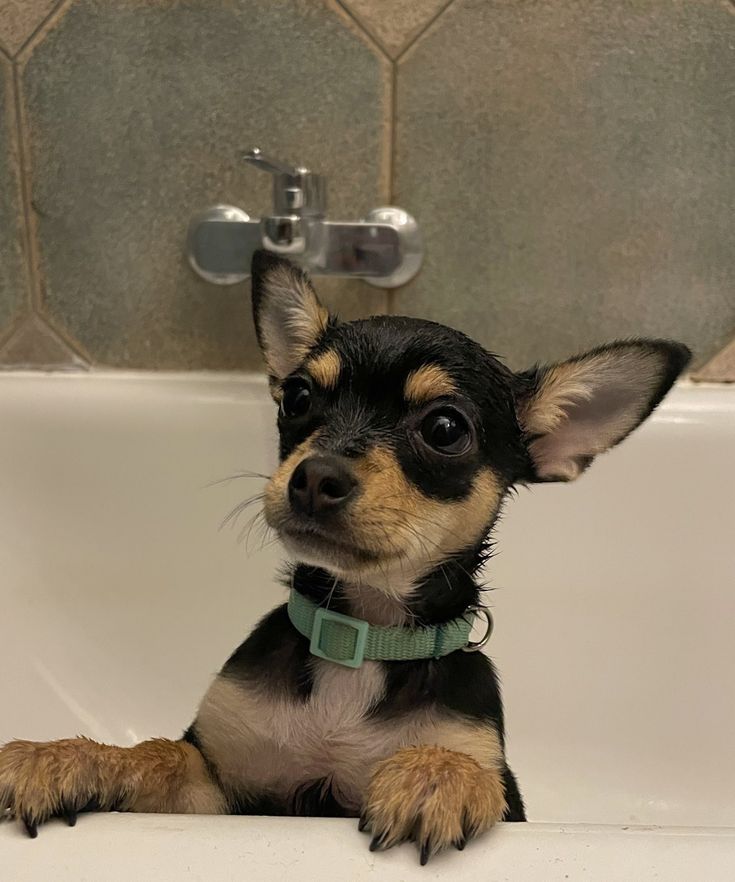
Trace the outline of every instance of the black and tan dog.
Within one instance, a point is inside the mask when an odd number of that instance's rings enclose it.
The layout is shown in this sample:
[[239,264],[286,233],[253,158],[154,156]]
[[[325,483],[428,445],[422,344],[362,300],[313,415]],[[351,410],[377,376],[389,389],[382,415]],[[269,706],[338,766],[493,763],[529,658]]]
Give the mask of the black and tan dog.
[[520,483],[575,480],[599,454],[621,441],[651,413],[689,360],[688,349],[672,342],[636,340],[605,346],[561,364],[516,375],[466,336],[430,322],[390,316],[341,324],[323,309],[306,275],[286,262],[259,252],[253,266],[253,315],[279,410],[281,463],[265,491],[265,517],[296,561],[289,602],[269,614],[229,659],[205,696],[194,722],[180,741],[153,740],[128,748],[101,745],[83,738],[46,743],[13,741],[0,750],[0,814],[18,818],[35,837],[38,824],[58,814],[73,822],[80,810],[205,813],[248,813],[359,816],[376,850],[412,838],[419,846],[422,861],[450,844],[462,848],[468,839],[501,820],[524,820],[524,803],[505,759],[503,713],[496,674],[488,658],[469,644],[469,624],[479,608],[481,590],[476,575],[487,554],[489,533],[509,489]]

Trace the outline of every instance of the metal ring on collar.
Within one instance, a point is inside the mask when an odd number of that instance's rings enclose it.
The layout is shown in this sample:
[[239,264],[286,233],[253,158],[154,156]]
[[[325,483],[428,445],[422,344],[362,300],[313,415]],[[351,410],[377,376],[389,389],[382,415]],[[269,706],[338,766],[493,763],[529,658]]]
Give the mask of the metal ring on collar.
[[488,608],[483,605],[478,604],[468,607],[467,611],[484,616],[486,623],[486,629],[484,634],[480,640],[476,641],[471,641],[461,650],[467,652],[476,652],[486,645],[492,635],[494,624],[492,615]]

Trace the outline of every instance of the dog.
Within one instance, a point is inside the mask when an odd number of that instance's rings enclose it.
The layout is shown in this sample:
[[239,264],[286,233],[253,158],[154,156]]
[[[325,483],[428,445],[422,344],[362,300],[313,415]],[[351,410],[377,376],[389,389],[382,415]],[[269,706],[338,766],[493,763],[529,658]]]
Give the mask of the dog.
[[577,479],[598,455],[619,443],[654,410],[691,358],[687,347],[671,341],[635,339],[606,345],[564,362],[516,374],[462,333],[428,321],[391,315],[342,323],[322,306],[307,274],[282,258],[258,251],[252,266],[253,315],[278,412],[281,462],[265,488],[264,516],[294,560],[288,602],[267,615],[225,664],[204,697],[194,721],[179,740],[153,739],[128,748],[98,744],[84,737],[45,743],[13,741],[0,748],[0,814],[20,820],[31,837],[50,816],[63,816],[73,825],[79,811],[110,811],[338,816],[355,817],[371,837],[370,850],[383,850],[409,839],[417,844],[422,865],[439,850],[464,844],[499,821],[525,821],[524,802],[506,758],[502,700],[494,665],[469,636],[472,623],[490,626],[477,574],[490,553],[489,537],[506,497],[516,485]]

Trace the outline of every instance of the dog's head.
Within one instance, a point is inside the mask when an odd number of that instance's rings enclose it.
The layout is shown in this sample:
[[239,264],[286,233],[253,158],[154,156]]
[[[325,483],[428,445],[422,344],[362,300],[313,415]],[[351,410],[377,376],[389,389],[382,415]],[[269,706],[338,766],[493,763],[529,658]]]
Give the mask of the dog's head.
[[403,583],[415,581],[440,564],[481,546],[511,485],[519,483],[572,480],[579,476],[596,456],[621,441],[652,412],[686,364],[690,356],[685,346],[670,342],[639,340],[610,344],[562,363],[516,375],[467,336],[436,323],[392,315],[341,324],[323,308],[306,274],[285,261],[260,251],[253,263],[253,304],[255,325],[277,403],[281,461],[266,490],[265,517],[297,560],[324,568],[338,576],[363,580],[395,576]]

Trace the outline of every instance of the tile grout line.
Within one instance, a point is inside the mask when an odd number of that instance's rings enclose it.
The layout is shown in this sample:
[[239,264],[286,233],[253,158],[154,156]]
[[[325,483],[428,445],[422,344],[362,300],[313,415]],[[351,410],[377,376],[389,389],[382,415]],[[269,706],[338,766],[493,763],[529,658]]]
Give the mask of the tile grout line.
[[68,347],[72,354],[91,364],[91,359],[80,344],[65,331],[61,329],[47,312],[43,301],[41,275],[41,261],[37,227],[33,210],[31,187],[31,155],[21,87],[20,68],[17,61],[13,63],[13,85],[15,104],[15,122],[24,228],[26,260],[26,270],[29,286],[27,305],[31,314],[48,326]]
[[397,147],[397,98],[398,76],[398,68],[396,62],[391,62],[391,91],[389,117],[390,121],[389,170],[389,202],[393,206],[395,198],[395,179]]
[[[690,375],[696,375],[703,372],[706,369],[715,361],[721,357],[725,352],[731,349],[735,350],[735,327],[725,335],[724,340],[713,349],[709,349],[707,355],[699,366],[690,370]],[[729,1],[735,5],[735,0]]]
[[[71,0],[59,0],[36,26],[12,55],[7,56],[12,63],[15,127],[23,223],[23,235],[25,243],[25,270],[28,286],[26,305],[29,315],[41,322],[67,346],[71,354],[90,364],[91,360],[78,342],[56,324],[46,310],[43,302],[40,265],[40,251],[31,194],[31,152],[22,96],[21,73],[22,55],[30,50],[37,38],[62,17],[71,4]],[[3,345],[8,343],[23,322],[19,321],[13,324],[11,332],[3,341]],[[6,54],[1,46],[0,53]]]
[[392,62],[393,58],[387,49],[376,35],[372,31],[353,11],[343,0],[334,0],[340,9],[359,29],[375,46],[388,60]]
[[13,63],[13,77],[15,106],[16,130],[23,216],[26,245],[26,269],[30,285],[29,304],[32,312],[36,313],[40,312],[41,298],[38,265],[39,258],[35,225],[32,219],[32,204],[29,154],[26,133],[25,118],[22,106],[20,72],[17,63]]
[[[388,164],[389,182],[389,205],[395,205],[396,144],[397,132],[397,63],[394,59],[391,63],[391,90],[389,116],[390,127],[389,138]],[[389,316],[395,313],[396,303],[395,289],[388,289],[386,297],[386,312]]]
[[380,77],[381,89],[378,101],[377,115],[379,123],[378,158],[379,167],[378,178],[378,197],[381,205],[387,205],[392,204],[392,181],[393,177],[392,160],[392,144],[394,124],[393,115],[393,100],[394,82],[393,63],[388,59],[380,61],[381,73]]
[[67,0],[59,0],[56,4],[42,20],[35,27],[22,43],[14,55],[17,58],[35,39],[57,15],[61,12],[63,7],[67,4]]
[[[420,29],[401,49],[398,53],[395,58],[396,63],[402,59],[411,47],[413,47],[433,26],[455,2],[455,0],[448,0]],[[730,1],[735,3],[735,0]]]
[[93,367],[97,366],[93,358],[83,345],[72,336],[71,332],[62,325],[42,306],[36,315],[46,326],[54,334],[66,345],[72,354],[82,361],[88,367]]
[[17,202],[17,207],[15,213],[18,224],[18,237],[22,251],[21,258],[22,278],[21,285],[24,289],[20,303],[20,310],[10,317],[9,321],[0,331],[0,354],[14,337],[28,315],[35,315],[32,291],[32,281],[29,263],[29,248],[25,210],[24,188],[23,183],[24,178],[21,157],[20,128],[17,101],[17,87],[14,62],[0,46],[0,57],[7,59],[8,76],[5,86],[7,105],[7,116],[5,127],[9,137],[8,152],[12,169],[11,173],[15,181],[14,189]]
[[20,313],[11,318],[9,322],[0,332],[0,357],[6,346],[12,339],[15,335],[17,331],[22,325],[25,318],[29,313]]
[[[0,64],[4,72],[0,82],[0,87],[3,91],[2,101],[6,111],[2,124],[8,136],[6,151],[10,165],[11,186],[15,191],[15,198],[17,202],[16,221],[21,219],[23,209],[22,186],[22,176],[20,165],[18,131],[15,102],[15,85],[12,59],[7,54],[4,48],[0,45]],[[29,283],[26,257],[25,224],[23,217],[22,230],[19,224],[17,237],[22,243],[21,265],[26,284],[26,290],[20,304],[20,311],[13,310],[7,320],[0,328],[0,351],[10,341],[22,323],[24,316],[24,309],[28,309]]]
[[[391,165],[391,200],[395,199],[395,184],[397,149],[398,99],[398,86],[399,64],[409,50],[420,41],[423,37],[455,2],[455,0],[448,0],[445,4],[437,11],[401,49],[395,56],[393,60],[393,85],[391,114],[392,122]],[[389,289],[387,300],[387,314],[394,315],[397,311],[398,292],[407,286],[403,286],[399,289]]]
[[[391,67],[388,84],[390,90],[387,119],[388,124],[387,141],[387,150],[385,144],[381,145],[381,151],[386,164],[382,176],[387,184],[387,204],[393,204],[394,178],[394,171],[393,160],[394,156],[395,116],[396,66],[394,58],[380,40],[343,0],[335,0],[336,4],[344,14],[375,47]],[[394,297],[391,289],[385,289],[385,314],[392,314],[394,307]]]

